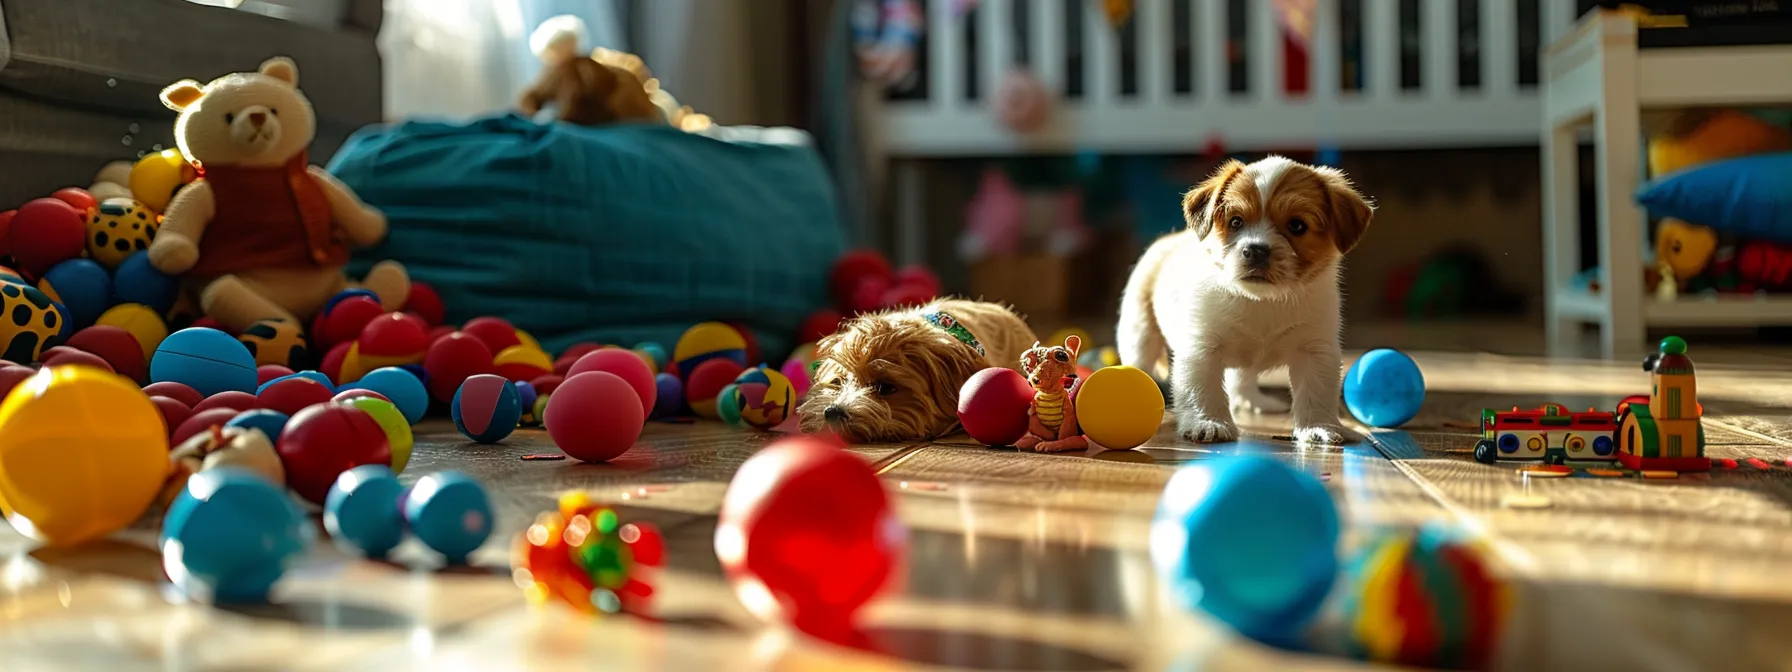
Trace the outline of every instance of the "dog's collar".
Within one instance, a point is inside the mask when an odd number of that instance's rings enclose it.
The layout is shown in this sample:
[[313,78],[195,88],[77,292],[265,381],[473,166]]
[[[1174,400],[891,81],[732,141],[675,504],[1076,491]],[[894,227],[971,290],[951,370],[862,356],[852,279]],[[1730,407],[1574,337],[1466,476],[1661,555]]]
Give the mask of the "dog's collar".
[[973,348],[980,356],[986,356],[986,351],[974,334],[955,318],[945,311],[936,311],[923,316],[928,322],[954,338]]

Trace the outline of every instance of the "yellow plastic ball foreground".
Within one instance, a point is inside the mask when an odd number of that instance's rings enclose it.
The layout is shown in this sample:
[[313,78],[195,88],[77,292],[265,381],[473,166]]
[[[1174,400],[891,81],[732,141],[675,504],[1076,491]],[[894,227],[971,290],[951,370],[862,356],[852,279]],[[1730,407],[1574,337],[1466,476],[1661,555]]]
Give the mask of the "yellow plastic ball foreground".
[[1131,449],[1143,444],[1156,433],[1164,412],[1164,399],[1156,382],[1142,370],[1129,366],[1110,366],[1096,371],[1082,383],[1076,401],[1077,420],[1084,434],[1092,441],[1107,449],[1120,450]]
[[52,545],[67,546],[102,537],[132,525],[153,503],[169,471],[167,432],[158,408],[129,380],[103,370],[84,366],[61,366],[43,370],[14,388],[0,404],[0,512],[19,532]]

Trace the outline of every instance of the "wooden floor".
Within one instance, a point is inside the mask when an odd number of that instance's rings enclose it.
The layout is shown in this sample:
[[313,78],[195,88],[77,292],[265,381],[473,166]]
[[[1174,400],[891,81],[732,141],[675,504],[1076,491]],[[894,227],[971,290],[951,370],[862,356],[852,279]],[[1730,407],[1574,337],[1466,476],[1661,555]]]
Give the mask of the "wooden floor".
[[[1404,431],[1379,432],[1340,450],[1300,450],[1272,437],[1287,434],[1286,418],[1260,418],[1245,443],[1211,446],[1180,445],[1168,428],[1144,449],[1088,455],[1038,456],[955,442],[853,449],[882,473],[913,533],[903,592],[875,606],[869,650],[823,645],[755,623],[726,591],[712,547],[715,516],[728,478],[767,437],[714,424],[653,424],[638,447],[608,466],[519,459],[553,449],[542,432],[521,432],[496,447],[466,443],[440,420],[428,424],[405,478],[455,468],[482,478],[498,505],[500,534],[475,557],[477,570],[436,571],[424,551],[406,546],[395,564],[356,561],[323,544],[289,572],[272,607],[224,610],[182,602],[167,586],[153,546],[154,522],[96,546],[65,550],[36,549],[11,531],[0,532],[0,670],[347,669],[884,670],[915,666],[1015,670],[1295,670],[1351,668],[1348,661],[1273,651],[1235,638],[1209,622],[1179,612],[1161,597],[1144,549],[1149,517],[1171,470],[1224,452],[1265,451],[1324,477],[1352,530],[1439,520],[1485,534],[1518,598],[1499,668],[1522,670],[1785,670],[1792,662],[1792,467],[1792,354],[1693,347],[1713,456],[1761,459],[1768,465],[1672,479],[1523,479],[1513,468],[1477,465],[1469,457],[1480,408],[1557,402],[1604,408],[1649,386],[1648,376],[1634,363],[1574,363],[1489,355],[1417,354],[1431,387],[1423,414]],[[586,490],[666,532],[670,558],[657,619],[580,617],[563,608],[531,609],[507,574],[511,537],[568,490]],[[1513,494],[1541,496],[1548,508],[1506,507]]]

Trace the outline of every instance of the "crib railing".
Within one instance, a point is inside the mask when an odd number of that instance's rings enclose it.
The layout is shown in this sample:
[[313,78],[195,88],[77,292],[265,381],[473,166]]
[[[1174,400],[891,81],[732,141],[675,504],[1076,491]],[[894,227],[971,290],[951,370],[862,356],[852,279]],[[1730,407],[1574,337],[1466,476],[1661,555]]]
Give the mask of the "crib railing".
[[[956,0],[925,0],[927,29],[918,60],[921,78],[911,90],[892,94],[882,107],[881,130],[888,151],[895,156],[977,156],[1080,151],[1186,153],[1218,144],[1232,150],[1359,149],[1523,145],[1538,143],[1541,118],[1536,86],[1539,50],[1569,29],[1577,13],[1575,0],[1318,0],[1303,58],[1291,41],[1270,0],[1135,0],[1132,19],[1112,27],[1099,0],[980,0],[962,17]],[[1045,129],[1017,134],[999,123],[990,110],[999,83],[1013,68],[1028,68],[1056,98]]]

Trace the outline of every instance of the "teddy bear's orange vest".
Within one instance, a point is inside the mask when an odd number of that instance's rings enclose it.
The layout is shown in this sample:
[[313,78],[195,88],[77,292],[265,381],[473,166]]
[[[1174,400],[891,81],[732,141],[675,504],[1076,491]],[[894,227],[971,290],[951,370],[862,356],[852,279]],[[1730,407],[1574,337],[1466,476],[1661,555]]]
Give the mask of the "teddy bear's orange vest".
[[203,166],[200,175],[211,187],[216,211],[199,242],[199,260],[189,273],[202,277],[217,276],[270,267],[339,266],[347,262],[350,249],[335,234],[330,206],[322,188],[308,173],[308,154],[302,152],[281,167]]

